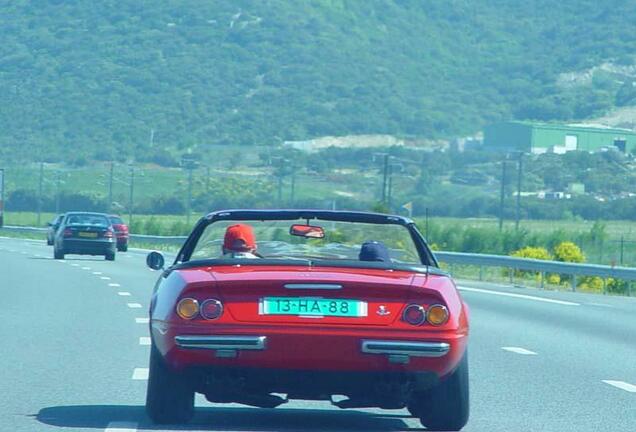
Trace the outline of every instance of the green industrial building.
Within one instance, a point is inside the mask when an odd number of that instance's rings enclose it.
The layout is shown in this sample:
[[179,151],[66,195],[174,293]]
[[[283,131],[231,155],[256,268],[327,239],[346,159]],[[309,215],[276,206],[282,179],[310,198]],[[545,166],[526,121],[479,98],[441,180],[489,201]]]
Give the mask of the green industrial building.
[[589,126],[515,121],[495,124],[488,126],[484,129],[484,146],[488,149],[507,151],[520,151],[537,154],[549,152],[560,154],[570,151],[577,150],[592,152],[613,148],[623,152],[634,152],[636,148],[636,132],[626,129],[621,129]]

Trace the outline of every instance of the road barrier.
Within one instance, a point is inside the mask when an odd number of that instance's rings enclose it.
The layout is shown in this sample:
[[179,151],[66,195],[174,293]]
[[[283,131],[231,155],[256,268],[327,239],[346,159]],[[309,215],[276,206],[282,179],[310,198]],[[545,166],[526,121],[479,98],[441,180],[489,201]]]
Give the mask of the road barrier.
[[[603,278],[604,283],[607,278],[628,281],[636,281],[636,268],[608,266],[604,265],[573,263],[523,258],[499,255],[436,251],[435,255],[439,261],[448,264],[451,268],[451,274],[453,265],[474,266],[479,267],[479,279],[483,280],[483,267],[494,267],[507,269],[512,283],[514,270],[535,272],[540,275],[540,284],[543,289],[547,274],[569,275],[572,290],[576,291],[578,278],[587,276]],[[131,234],[129,238],[133,241],[147,244],[180,245],[186,240],[187,236],[162,236]],[[44,228],[18,226],[5,226],[0,229],[0,233],[3,231],[29,233],[44,233],[48,229]]]

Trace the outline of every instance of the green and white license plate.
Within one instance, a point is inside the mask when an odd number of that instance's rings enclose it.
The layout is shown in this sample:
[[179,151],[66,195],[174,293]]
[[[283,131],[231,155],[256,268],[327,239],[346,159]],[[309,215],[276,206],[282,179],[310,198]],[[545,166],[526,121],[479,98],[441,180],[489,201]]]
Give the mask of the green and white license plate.
[[264,297],[261,303],[261,313],[264,315],[284,315],[307,316],[318,316],[323,317],[327,316],[346,317],[363,317],[367,316],[367,303],[363,301],[347,299],[336,299],[303,297]]
[[79,237],[88,238],[97,238],[97,233],[95,232],[79,232],[78,235]]

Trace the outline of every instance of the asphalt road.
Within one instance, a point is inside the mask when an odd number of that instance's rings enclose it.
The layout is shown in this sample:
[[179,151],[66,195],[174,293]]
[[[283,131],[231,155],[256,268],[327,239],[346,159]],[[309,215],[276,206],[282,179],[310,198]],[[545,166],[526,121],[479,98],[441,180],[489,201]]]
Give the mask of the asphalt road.
[[[149,344],[146,316],[149,298],[157,274],[145,269],[143,252],[119,253],[116,262],[107,262],[100,258],[69,256],[63,261],[52,260],[52,249],[42,242],[0,238],[0,431],[44,431],[67,430],[126,432],[140,430],[237,431],[374,431],[425,430],[404,410],[340,410],[327,403],[293,402],[273,410],[231,405],[213,405],[197,398],[198,411],[192,424],[165,429],[152,426],[144,415],[144,403]],[[471,307],[472,323],[470,347],[471,389],[471,419],[464,431],[636,431],[636,299],[568,293],[561,293],[464,283],[462,293]]]

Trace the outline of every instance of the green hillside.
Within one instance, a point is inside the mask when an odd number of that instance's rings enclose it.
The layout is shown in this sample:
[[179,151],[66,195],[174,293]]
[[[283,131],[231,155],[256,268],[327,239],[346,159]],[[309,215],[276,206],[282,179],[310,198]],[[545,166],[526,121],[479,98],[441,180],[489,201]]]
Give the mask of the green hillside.
[[424,0],[343,1],[230,0],[166,2],[137,0],[97,1],[63,0],[3,1],[0,27],[0,159],[74,160],[77,156],[103,160],[131,158],[147,159],[167,150],[175,155],[187,148],[209,154],[211,145],[265,145],[326,135],[381,133],[423,137],[444,137],[477,131],[486,123],[513,118],[580,119],[601,113],[614,106],[636,103],[636,91],[631,81],[609,72],[594,73],[589,83],[573,86],[557,85],[559,73],[582,71],[607,61],[622,65],[634,64],[636,7],[617,0],[532,0],[525,2],[502,0]]

